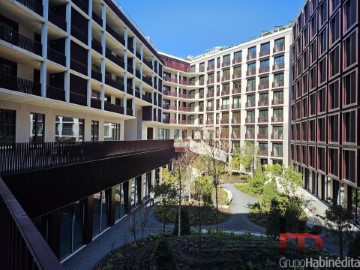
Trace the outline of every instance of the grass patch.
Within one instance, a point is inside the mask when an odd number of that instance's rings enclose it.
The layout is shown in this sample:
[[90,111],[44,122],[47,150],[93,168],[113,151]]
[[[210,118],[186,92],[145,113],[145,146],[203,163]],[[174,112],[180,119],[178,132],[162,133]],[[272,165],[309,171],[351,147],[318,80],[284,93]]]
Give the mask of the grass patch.
[[254,193],[254,191],[250,188],[250,184],[248,183],[235,183],[234,186],[239,190],[249,195],[254,197],[258,197],[256,193]]

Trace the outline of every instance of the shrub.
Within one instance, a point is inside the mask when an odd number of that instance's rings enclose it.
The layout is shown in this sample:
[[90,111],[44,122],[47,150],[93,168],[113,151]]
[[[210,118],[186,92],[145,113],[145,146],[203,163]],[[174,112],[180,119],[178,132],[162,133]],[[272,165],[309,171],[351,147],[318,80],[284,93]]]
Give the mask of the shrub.
[[354,238],[351,239],[349,245],[348,256],[354,258],[358,259],[356,258],[360,257],[360,233],[357,233]]
[[169,270],[176,269],[176,264],[175,255],[173,251],[168,242],[167,238],[163,237],[158,242],[154,252],[154,259],[157,269],[165,270]]

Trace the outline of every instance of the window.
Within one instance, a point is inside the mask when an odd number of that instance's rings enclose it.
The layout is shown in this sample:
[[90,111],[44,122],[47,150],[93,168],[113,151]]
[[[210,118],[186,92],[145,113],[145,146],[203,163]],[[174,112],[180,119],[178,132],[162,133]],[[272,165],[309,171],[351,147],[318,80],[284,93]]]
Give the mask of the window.
[[247,82],[247,91],[255,91],[256,84],[256,80],[254,79],[248,79]]
[[341,0],[330,0],[330,15],[339,5]]
[[322,25],[323,26],[327,19],[327,1],[323,1],[319,6],[319,12],[318,10],[319,18],[319,27],[320,29]]
[[248,65],[247,75],[255,75],[256,73],[256,62],[249,64]]
[[327,28],[325,27],[323,31],[319,34],[319,42],[318,40],[319,44],[318,44],[319,46],[319,58],[325,51],[326,53],[328,41],[327,38]]
[[30,137],[29,142],[44,142],[44,135],[45,119],[45,115],[43,114],[34,113],[30,113]]
[[326,87],[323,88],[318,91],[318,112],[321,113],[326,112],[326,98],[327,96],[326,91]]
[[268,89],[269,87],[269,77],[267,76],[265,77],[260,77],[259,84],[260,82],[259,86],[259,90],[264,89]]
[[264,60],[260,61],[260,70],[261,72],[265,72],[269,71],[269,59]]
[[284,68],[284,55],[280,55],[282,56],[275,57],[274,59],[275,67],[274,65],[275,69],[274,67],[275,71],[276,69],[280,69]]
[[239,52],[235,52],[234,55],[234,63],[240,63],[242,60],[242,51],[237,51]]
[[274,76],[273,87],[279,87],[284,86],[284,74],[282,73],[278,74],[275,74]]
[[269,55],[270,53],[270,42],[266,42],[268,43],[261,44],[260,55],[261,56],[265,55]]
[[316,40],[314,41],[310,44],[310,64],[314,63],[315,60],[316,62],[317,56],[317,45]]
[[282,122],[283,120],[283,109],[274,109],[273,112],[273,121],[278,122]]
[[275,40],[274,53],[281,51],[283,51],[285,47],[285,40],[284,38],[280,38],[280,39]]
[[315,89],[317,86],[317,69],[316,64],[310,71],[310,89]]
[[208,70],[213,70],[214,69],[215,61],[214,59],[210,60],[208,62]]
[[336,115],[332,115],[328,117],[329,129],[329,142],[333,142],[337,143],[339,139],[338,135],[339,133],[339,117],[336,113]]
[[340,72],[340,46],[338,46],[332,50],[329,55],[330,59],[330,72],[329,74],[330,78],[336,75]]
[[282,144],[274,143],[273,144],[273,151],[272,156],[277,157],[282,157],[283,155],[283,146]]
[[319,83],[320,84],[326,82],[327,78],[327,58],[326,56],[319,62],[318,67],[318,73],[319,79],[318,77]]
[[316,103],[317,105],[316,98],[316,94],[312,94],[311,96],[310,94],[310,98],[309,103],[310,101],[309,108],[310,109],[309,113],[310,117],[311,115],[315,115],[316,113]]
[[316,15],[314,15],[310,20],[310,34],[311,38],[315,36],[317,32],[317,26],[316,19]]
[[274,126],[273,129],[273,133],[272,135],[273,139],[283,139],[283,127],[281,126]]
[[84,119],[75,118],[60,116],[56,116],[55,123],[55,141],[58,142],[79,142],[84,141]]
[[99,121],[91,121],[91,141],[99,141]]
[[357,39],[357,31],[354,31],[351,35],[344,40],[344,68],[346,68],[350,66],[355,63],[356,63],[356,57],[357,51],[356,47]]
[[338,80],[329,85],[329,102],[328,107],[329,105],[329,110],[333,110],[338,108],[339,107],[340,91],[339,86],[339,82]]
[[256,46],[249,48],[248,51],[248,60],[250,60],[254,58],[256,58]]
[[351,28],[356,22],[357,20],[356,16],[357,10],[357,1],[359,0],[348,0],[344,5],[344,32],[345,32]]
[[316,138],[316,124],[315,120],[311,120],[310,122],[309,120],[309,141],[311,141],[315,142]]
[[120,139],[120,124],[114,123],[105,122],[104,125],[104,141],[119,141]]
[[335,176],[338,176],[338,167],[339,153],[338,149],[334,149],[330,148],[328,149],[329,155],[329,173]]
[[356,141],[356,111],[353,111],[349,112],[343,113],[343,125],[344,123],[343,130],[344,136],[343,138],[344,142],[351,143],[355,143]]
[[344,105],[347,105],[356,103],[356,84],[357,86],[356,70],[346,75],[343,80],[343,87],[344,94],[343,92],[344,100]]
[[331,45],[337,41],[339,39],[340,35],[340,14],[338,11],[337,14],[331,19],[329,24],[330,26],[330,45]]
[[356,168],[356,152],[351,150],[345,150],[343,151],[344,159],[343,178],[349,181],[354,182],[355,182],[355,174],[356,170],[353,168]]
[[326,117],[321,117],[323,118],[318,118],[317,123],[318,121],[318,133],[317,131],[318,137],[318,141],[323,142],[327,141],[326,140],[326,135],[327,131],[326,126]]
[[0,109],[0,143],[14,143],[15,141],[16,117],[16,111],[14,110],[10,110]]
[[223,66],[229,65],[230,63],[230,55],[227,55],[223,56]]
[[268,122],[268,110],[259,110],[259,122]]

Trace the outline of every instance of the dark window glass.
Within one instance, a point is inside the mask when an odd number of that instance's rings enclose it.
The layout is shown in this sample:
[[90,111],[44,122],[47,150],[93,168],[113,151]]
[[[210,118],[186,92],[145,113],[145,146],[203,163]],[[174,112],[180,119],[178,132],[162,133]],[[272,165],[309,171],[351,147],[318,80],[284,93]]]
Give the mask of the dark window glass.
[[16,117],[16,111],[14,110],[10,110],[0,109],[0,143],[14,143],[15,141]]

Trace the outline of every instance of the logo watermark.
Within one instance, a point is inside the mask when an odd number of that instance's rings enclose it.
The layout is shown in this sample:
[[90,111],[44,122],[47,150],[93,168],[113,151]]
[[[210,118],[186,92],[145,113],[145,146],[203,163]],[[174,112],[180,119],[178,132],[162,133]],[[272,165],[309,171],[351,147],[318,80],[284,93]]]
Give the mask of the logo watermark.
[[317,258],[292,259],[288,259],[284,257],[279,260],[279,266],[282,268],[290,269],[305,268],[320,268],[324,267],[329,268],[355,268],[359,269],[360,267],[360,258],[356,259],[348,257],[343,258],[341,259],[340,257],[336,258],[322,257],[321,256]]
[[317,251],[322,251],[324,246],[323,241],[321,237],[317,235],[305,233],[280,233],[279,240],[280,252],[282,253],[286,253],[287,245],[287,240],[290,239],[296,239],[297,241],[297,250],[299,253],[303,253],[305,248],[305,239],[308,238],[315,240],[316,248]]

